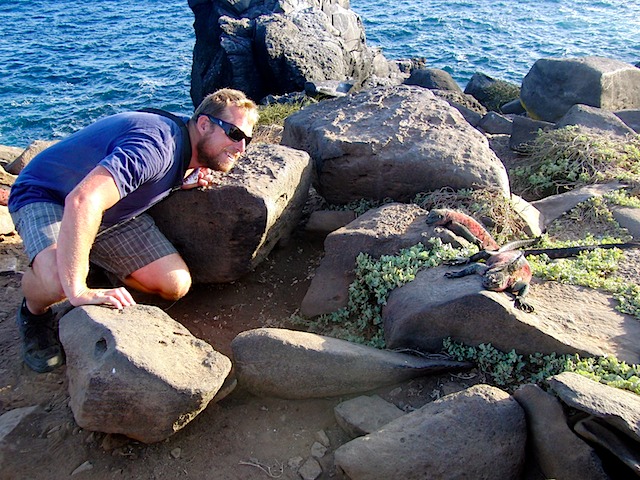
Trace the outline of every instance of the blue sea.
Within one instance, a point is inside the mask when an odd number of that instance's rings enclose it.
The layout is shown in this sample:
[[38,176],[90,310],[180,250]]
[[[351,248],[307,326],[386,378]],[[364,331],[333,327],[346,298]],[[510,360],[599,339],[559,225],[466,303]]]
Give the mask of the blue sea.
[[[0,23],[3,27],[0,43],[0,144],[25,148],[32,140],[61,138],[101,117],[121,111],[151,106],[189,114],[193,109],[189,93],[192,51],[195,40],[192,26],[194,18],[186,0],[62,0],[35,2],[31,0],[0,0]],[[481,72],[519,84],[537,58],[600,55],[636,64],[640,59],[640,2],[625,0],[397,0],[391,3],[385,0],[352,0],[351,7],[362,18],[369,46],[379,46],[388,59],[424,57],[429,67],[446,69],[463,88],[475,72]]]

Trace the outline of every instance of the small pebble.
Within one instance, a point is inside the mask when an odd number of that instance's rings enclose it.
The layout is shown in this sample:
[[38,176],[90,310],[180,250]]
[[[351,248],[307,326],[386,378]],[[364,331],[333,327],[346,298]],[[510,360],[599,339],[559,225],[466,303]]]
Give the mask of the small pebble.
[[330,440],[328,436],[324,430],[321,430],[317,431],[315,436],[317,441],[319,442],[326,447],[330,447]]
[[93,467],[92,463],[89,461],[85,461],[85,462],[76,468],[71,474],[71,476],[73,476],[80,473],[91,470]]
[[314,442],[314,443],[311,448],[311,455],[316,458],[321,458],[326,454],[327,448],[327,447],[318,442]]
[[173,458],[176,459],[180,458],[181,454],[181,448],[179,447],[177,447],[172,450],[171,451],[170,453]]
[[299,469],[302,464],[304,460],[301,456],[297,456],[289,459],[287,462],[288,467],[296,471]]
[[298,473],[302,478],[304,480],[316,480],[322,473],[322,469],[319,463],[313,458],[309,458],[302,466],[298,471]]

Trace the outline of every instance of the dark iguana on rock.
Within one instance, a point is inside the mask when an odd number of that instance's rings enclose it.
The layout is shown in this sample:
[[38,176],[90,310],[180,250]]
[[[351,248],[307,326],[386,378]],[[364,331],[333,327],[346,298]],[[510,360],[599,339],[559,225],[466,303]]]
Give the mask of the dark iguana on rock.
[[[457,278],[477,273],[482,275],[482,284],[485,289],[498,292],[506,291],[515,295],[515,307],[528,313],[533,312],[535,308],[525,301],[532,275],[530,266],[523,251],[517,250],[504,250],[506,251],[491,252],[483,251],[488,257],[485,264],[476,262],[472,263],[462,270],[444,273],[446,278]],[[476,253],[471,259],[480,259]]]
[[[525,256],[545,254],[551,259],[573,257],[584,251],[591,251],[598,248],[608,249],[613,248],[627,249],[632,248],[640,248],[640,242],[634,242],[581,246],[557,248],[549,248],[516,250],[519,248],[533,243],[539,239],[530,239],[510,242],[497,251],[482,250],[463,262],[473,262],[461,271],[444,273],[446,278],[458,278],[476,273],[482,275],[482,285],[487,290],[500,292],[505,291],[515,295],[515,307],[528,313],[533,312],[535,308],[525,301],[532,276],[531,268]],[[477,262],[480,260],[487,260],[484,264]]]
[[499,246],[490,234],[478,221],[466,214],[455,210],[447,209],[432,209],[425,220],[428,225],[439,226],[446,228],[455,234],[463,238],[476,245],[481,249],[492,250],[498,250]]

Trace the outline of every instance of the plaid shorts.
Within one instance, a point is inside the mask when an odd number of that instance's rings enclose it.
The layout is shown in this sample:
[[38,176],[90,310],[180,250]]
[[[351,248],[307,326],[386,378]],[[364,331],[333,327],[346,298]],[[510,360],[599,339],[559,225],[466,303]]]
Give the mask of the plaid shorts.
[[[143,214],[110,227],[101,227],[89,255],[91,262],[123,279],[133,272],[158,259],[177,252],[175,248],[159,230],[149,214]],[[51,203],[39,202],[26,205],[11,214],[17,231],[23,241],[24,248],[31,263],[39,252],[56,243],[58,239],[63,212],[63,206]]]

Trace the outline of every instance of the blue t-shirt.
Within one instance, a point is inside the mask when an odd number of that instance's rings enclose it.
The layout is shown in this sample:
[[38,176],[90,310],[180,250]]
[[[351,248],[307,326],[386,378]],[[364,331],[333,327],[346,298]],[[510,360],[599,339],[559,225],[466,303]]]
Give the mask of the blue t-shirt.
[[151,113],[129,112],[106,117],[58,142],[37,155],[21,172],[11,189],[8,205],[11,213],[27,204],[37,202],[48,202],[63,205],[67,195],[89,172],[99,165],[107,169],[113,177],[120,193],[120,200],[104,214],[102,224],[108,226],[136,216],[171,193],[173,189],[180,187],[188,165],[183,164],[182,151],[184,140],[180,126],[167,117]]

